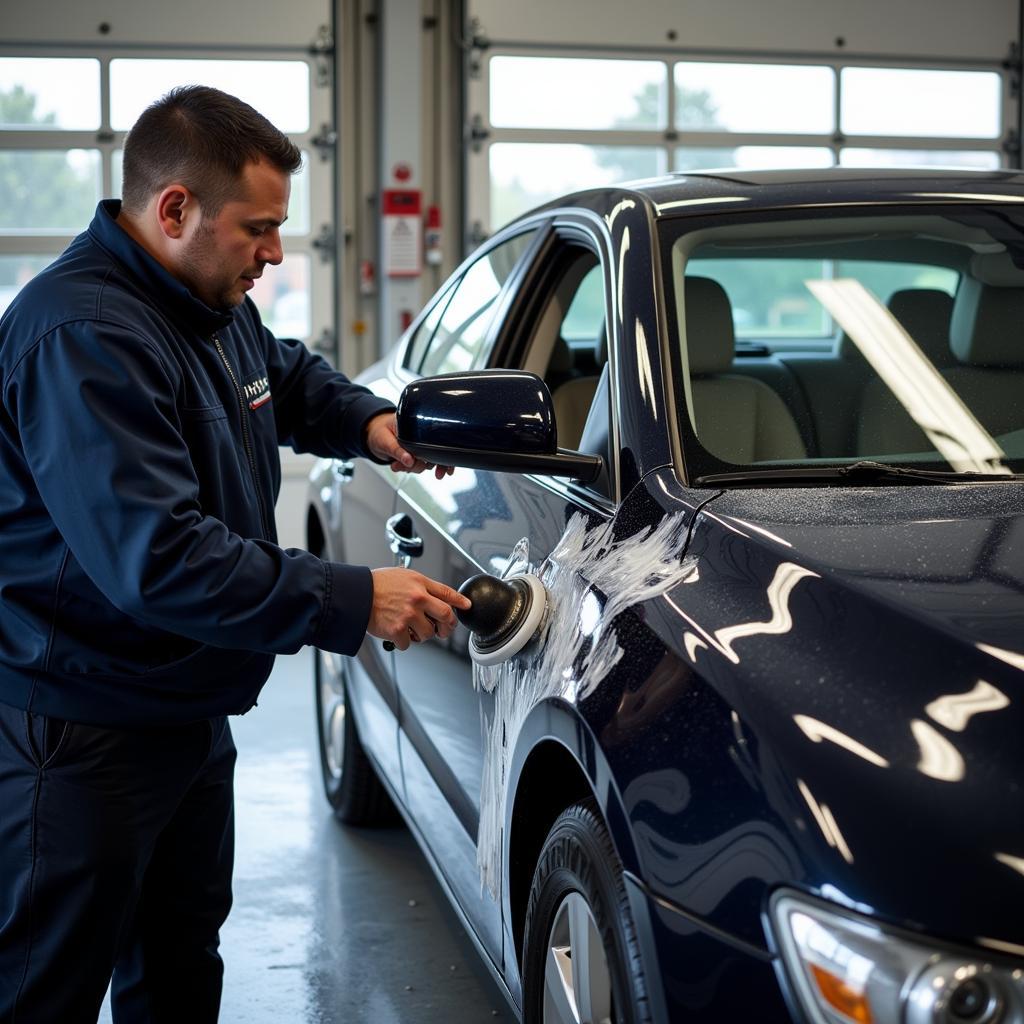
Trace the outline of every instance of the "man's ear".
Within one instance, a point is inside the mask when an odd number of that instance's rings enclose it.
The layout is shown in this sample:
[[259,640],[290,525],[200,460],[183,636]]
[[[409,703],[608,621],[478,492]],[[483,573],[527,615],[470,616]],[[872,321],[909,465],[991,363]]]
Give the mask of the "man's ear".
[[200,219],[200,211],[197,199],[186,186],[176,183],[164,187],[156,201],[156,219],[163,234],[170,239],[179,239],[185,234],[192,221]]

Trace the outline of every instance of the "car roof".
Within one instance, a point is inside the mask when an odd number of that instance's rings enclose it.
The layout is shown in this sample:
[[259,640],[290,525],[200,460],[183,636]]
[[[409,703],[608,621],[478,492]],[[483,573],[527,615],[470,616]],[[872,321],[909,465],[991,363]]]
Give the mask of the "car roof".
[[549,210],[571,206],[611,210],[626,197],[643,198],[656,216],[701,215],[728,209],[737,213],[741,203],[744,209],[787,209],[868,204],[969,203],[1024,203],[1024,170],[975,171],[959,169],[836,168],[775,170],[728,169],[678,173],[578,192],[547,203],[538,209]]

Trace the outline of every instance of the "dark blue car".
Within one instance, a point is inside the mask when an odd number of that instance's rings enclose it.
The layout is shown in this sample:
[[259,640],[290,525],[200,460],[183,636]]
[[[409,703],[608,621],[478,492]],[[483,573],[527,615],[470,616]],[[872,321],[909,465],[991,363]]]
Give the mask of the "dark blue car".
[[326,794],[343,822],[364,823],[401,811],[499,983],[527,1022],[814,1022],[818,1024],[1007,1024],[1024,1020],[1024,177],[1017,173],[834,171],[679,176],[573,195],[507,225],[458,269],[386,358],[360,379],[398,403],[402,440],[429,459],[459,466],[451,477],[400,475],[368,463],[320,462],[311,483],[308,545],[333,559],[375,565],[406,564],[455,587],[478,574],[532,582],[524,600],[541,613],[512,646],[488,645],[484,625],[391,654],[369,638],[355,660],[318,656],[317,703]]

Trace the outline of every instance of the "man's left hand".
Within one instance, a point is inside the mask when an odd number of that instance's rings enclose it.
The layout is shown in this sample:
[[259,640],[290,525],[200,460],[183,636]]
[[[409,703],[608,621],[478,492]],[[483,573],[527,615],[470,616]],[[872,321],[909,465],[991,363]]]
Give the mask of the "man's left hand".
[[381,413],[369,420],[366,429],[366,445],[370,452],[377,457],[390,460],[392,471],[419,473],[432,468],[438,481],[453,472],[453,467],[433,464],[415,457],[398,443],[396,418],[393,412]]

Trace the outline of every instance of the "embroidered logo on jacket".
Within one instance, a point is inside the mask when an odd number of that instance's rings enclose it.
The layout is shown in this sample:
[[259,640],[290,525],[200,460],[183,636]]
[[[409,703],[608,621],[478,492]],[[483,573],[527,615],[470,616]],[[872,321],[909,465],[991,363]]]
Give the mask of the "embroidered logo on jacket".
[[264,377],[248,383],[244,387],[244,392],[251,410],[255,410],[270,400],[271,394],[268,377]]

